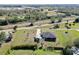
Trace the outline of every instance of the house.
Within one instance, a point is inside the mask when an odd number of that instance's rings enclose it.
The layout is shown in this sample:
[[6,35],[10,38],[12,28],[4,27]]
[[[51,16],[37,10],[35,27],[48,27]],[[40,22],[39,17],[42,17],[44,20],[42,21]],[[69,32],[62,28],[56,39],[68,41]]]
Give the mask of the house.
[[38,28],[37,31],[35,38],[34,36],[34,41],[37,42],[41,42],[45,41],[54,42],[56,41],[56,37],[53,33],[47,32],[41,32],[40,28],[39,30]]
[[48,32],[45,32],[41,33],[42,40],[43,38],[45,42],[46,41],[55,42],[56,40],[56,36],[52,33]]

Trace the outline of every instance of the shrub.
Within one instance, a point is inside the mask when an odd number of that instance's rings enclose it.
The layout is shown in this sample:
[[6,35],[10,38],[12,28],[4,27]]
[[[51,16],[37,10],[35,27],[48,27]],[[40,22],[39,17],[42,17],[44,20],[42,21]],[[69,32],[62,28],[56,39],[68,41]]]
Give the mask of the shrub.
[[0,44],[4,42],[5,40],[5,34],[6,33],[2,32],[0,34]]
[[68,25],[71,26],[71,24]]
[[6,20],[0,20],[0,24],[1,26],[6,25],[8,24]]
[[31,50],[35,50],[37,46],[38,45],[31,45],[28,44],[24,45],[14,46],[13,45],[11,49],[14,50],[20,50],[18,49],[29,50],[27,49]]
[[63,51],[63,54],[66,55],[73,55],[73,51],[72,51],[70,46],[66,46]]
[[13,30],[14,29],[16,32],[17,26],[14,26]]
[[76,46],[78,49],[79,47],[79,38],[78,38],[73,42],[74,46]]
[[55,29],[60,27],[59,26],[58,24],[57,24],[55,24],[53,28]]
[[16,19],[8,19],[8,22],[14,24],[18,22]]
[[76,18],[74,22],[78,23],[79,22],[79,18],[77,18],[77,20]]

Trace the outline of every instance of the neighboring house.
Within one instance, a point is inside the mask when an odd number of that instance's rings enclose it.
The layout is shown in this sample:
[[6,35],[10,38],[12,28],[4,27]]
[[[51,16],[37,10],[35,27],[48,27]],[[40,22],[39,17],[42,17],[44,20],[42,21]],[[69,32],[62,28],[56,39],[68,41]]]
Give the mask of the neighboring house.
[[12,37],[12,33],[10,32],[5,32],[5,42],[7,42],[11,41]]

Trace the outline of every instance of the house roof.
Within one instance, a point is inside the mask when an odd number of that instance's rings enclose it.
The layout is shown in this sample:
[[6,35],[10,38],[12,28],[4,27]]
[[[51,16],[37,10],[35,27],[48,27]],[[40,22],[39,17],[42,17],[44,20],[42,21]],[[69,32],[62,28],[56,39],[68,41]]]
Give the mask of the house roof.
[[47,32],[43,32],[42,34],[41,32],[41,36],[44,38],[56,38],[56,37],[53,33]]

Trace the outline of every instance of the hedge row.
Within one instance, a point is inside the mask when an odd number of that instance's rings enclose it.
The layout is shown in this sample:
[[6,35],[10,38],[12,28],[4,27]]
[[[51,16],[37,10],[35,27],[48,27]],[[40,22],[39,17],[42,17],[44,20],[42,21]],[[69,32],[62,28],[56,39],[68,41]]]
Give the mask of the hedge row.
[[11,49],[14,50],[18,50],[20,49],[25,50],[29,50],[27,49],[31,50],[35,50],[37,46],[35,43],[35,45],[31,45],[27,44],[26,45],[14,46],[13,45]]

